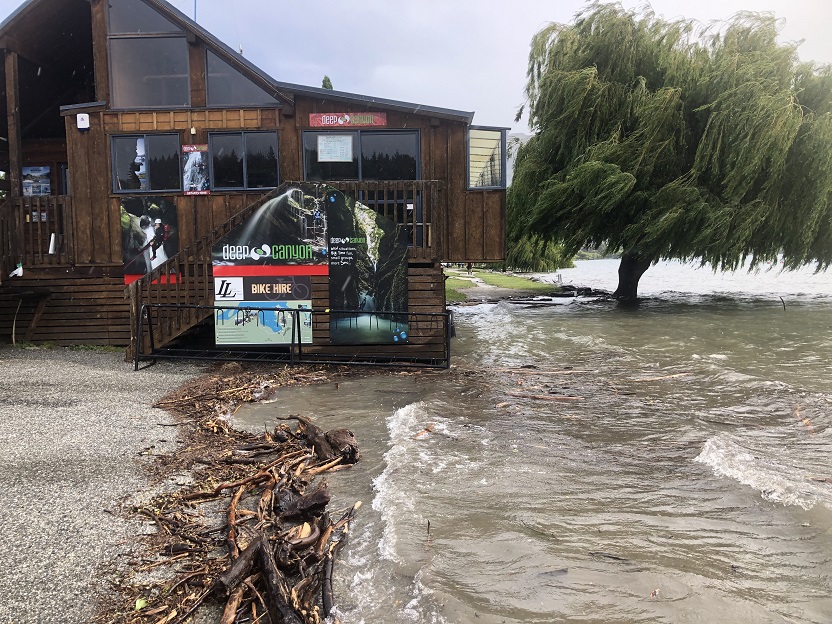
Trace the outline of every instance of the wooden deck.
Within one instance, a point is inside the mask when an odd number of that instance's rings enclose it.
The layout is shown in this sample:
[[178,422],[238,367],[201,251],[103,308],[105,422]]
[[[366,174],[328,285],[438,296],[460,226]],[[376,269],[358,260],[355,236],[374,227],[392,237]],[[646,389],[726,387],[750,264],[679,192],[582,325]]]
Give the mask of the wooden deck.
[[[214,304],[211,246],[255,211],[263,202],[280,194],[280,190],[257,198],[211,232],[185,246],[176,256],[126,289],[120,265],[113,262],[91,263],[78,262],[78,244],[85,245],[86,236],[76,237],[76,218],[72,196],[28,197],[5,201],[0,207],[0,338],[21,340],[62,345],[92,344],[126,346],[135,338],[137,314],[143,303],[209,306]],[[406,227],[410,238],[409,263],[409,304],[413,313],[440,313],[445,311],[444,286],[440,262],[449,227],[440,215],[446,215],[444,187],[440,181],[338,182],[330,184]],[[158,311],[154,324],[155,344],[162,347],[207,318],[211,314],[184,307]],[[422,336],[417,333],[405,350],[435,343],[437,353],[444,348],[444,338],[426,324]],[[327,278],[313,280],[313,307],[322,310],[329,308]],[[316,324],[316,341],[326,341],[329,326],[322,320]],[[23,267],[23,277],[7,277],[21,260]]]

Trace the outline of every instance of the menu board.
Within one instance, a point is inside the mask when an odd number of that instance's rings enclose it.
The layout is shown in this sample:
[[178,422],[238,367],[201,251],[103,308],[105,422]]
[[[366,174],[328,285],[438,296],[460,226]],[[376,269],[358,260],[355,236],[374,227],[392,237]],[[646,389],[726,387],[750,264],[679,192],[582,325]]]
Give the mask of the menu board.
[[318,147],[318,162],[352,162],[353,158],[353,138],[352,134],[338,134],[336,135],[318,135],[317,139]]

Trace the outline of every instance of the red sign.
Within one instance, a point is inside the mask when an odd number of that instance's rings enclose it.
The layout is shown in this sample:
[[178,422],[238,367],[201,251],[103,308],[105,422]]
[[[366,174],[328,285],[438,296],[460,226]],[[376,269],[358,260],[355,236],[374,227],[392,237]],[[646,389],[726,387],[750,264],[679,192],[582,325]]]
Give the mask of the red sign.
[[379,126],[383,127],[387,125],[386,113],[381,112],[337,112],[333,113],[311,113],[309,122],[311,127],[329,127],[333,128],[356,127]]

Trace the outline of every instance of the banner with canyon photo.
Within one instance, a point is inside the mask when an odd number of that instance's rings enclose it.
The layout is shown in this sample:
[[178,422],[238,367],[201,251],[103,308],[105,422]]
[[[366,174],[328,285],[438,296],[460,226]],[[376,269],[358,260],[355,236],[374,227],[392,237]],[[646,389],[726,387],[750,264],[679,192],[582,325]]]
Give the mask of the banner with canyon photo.
[[289,310],[312,310],[312,282],[314,277],[329,276],[329,341],[338,344],[394,344],[407,340],[407,231],[366,206],[323,184],[295,185],[261,206],[251,216],[212,247],[215,305],[223,307],[215,312],[215,340],[217,345],[265,345],[312,344],[312,314]]

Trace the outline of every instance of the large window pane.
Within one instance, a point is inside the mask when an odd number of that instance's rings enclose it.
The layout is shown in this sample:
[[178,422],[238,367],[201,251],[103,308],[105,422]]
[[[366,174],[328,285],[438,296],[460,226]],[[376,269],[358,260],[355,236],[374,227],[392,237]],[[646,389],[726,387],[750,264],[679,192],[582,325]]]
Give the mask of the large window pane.
[[190,105],[188,45],[184,38],[140,38],[110,39],[112,85],[112,98],[114,107],[119,108],[154,107],[181,107]]
[[147,154],[149,186],[149,190],[179,190],[181,186],[180,143],[178,135],[146,135],[145,140]]
[[108,0],[109,28],[110,34],[166,33],[175,32],[180,32],[180,29],[146,4],[140,0]]
[[173,191],[181,189],[180,176],[180,147],[179,136],[175,134],[163,134],[159,135],[117,136],[111,140],[114,175],[114,191]]
[[418,180],[417,172],[418,148],[418,134],[411,132],[383,133],[372,132],[363,132],[361,136],[362,169],[361,174],[363,180]]
[[236,106],[249,105],[268,106],[277,104],[276,99],[270,95],[212,52],[207,51],[207,98],[208,106]]
[[490,188],[494,187],[501,188],[505,186],[504,167],[505,135],[504,130],[479,129],[471,128],[469,132],[469,155],[468,159],[469,173],[469,188]]
[[315,181],[338,180],[354,180],[359,178],[358,161],[358,133],[328,133],[306,132],[303,136],[304,158],[306,180]]
[[277,145],[277,134],[268,132],[256,132],[254,133],[245,133],[246,161],[246,188],[276,187],[278,176]]
[[147,185],[144,137],[114,137],[112,141],[112,152],[115,182],[114,180],[114,191],[139,190],[148,190]]
[[244,152],[242,134],[218,134],[211,137],[211,149],[213,169],[213,184],[215,188],[244,188],[244,169],[243,160]]

